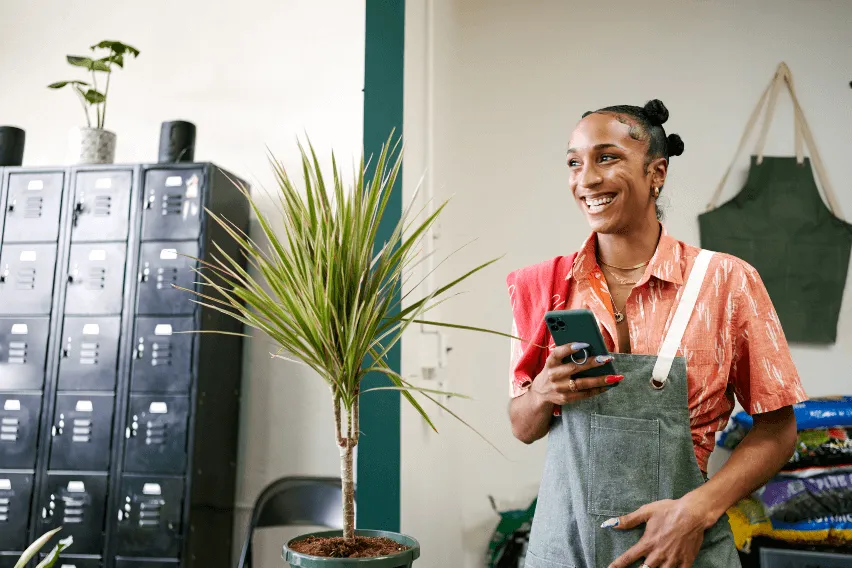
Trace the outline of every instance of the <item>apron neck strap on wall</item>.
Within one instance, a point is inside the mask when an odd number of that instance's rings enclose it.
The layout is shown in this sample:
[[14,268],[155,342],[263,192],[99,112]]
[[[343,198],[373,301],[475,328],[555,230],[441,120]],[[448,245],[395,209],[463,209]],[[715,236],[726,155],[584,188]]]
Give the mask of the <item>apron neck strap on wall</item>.
[[654,388],[660,389],[665,386],[673,362],[694,309],[695,304],[709,266],[710,261],[714,253],[707,250],[701,250],[695,261],[677,306],[668,331],[659,351],[652,373],[651,383]]

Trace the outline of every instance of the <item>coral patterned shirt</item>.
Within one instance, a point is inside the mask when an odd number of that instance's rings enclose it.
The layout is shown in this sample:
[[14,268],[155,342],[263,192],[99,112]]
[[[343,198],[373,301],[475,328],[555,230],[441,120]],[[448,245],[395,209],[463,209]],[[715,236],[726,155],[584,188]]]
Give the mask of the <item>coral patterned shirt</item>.
[[[743,260],[718,252],[712,259],[677,356],[686,357],[692,437],[699,466],[704,472],[715,442],[715,433],[724,428],[735,405],[734,395],[748,414],[764,413],[807,400],[777,315],[763,283],[755,269]],[[596,260],[596,237],[593,232],[575,257],[559,257],[514,271],[506,277],[513,314],[513,335],[528,341],[512,340],[510,395],[521,396],[541,370],[554,343],[543,323],[544,312],[550,309],[589,309],[596,316],[608,349],[617,353],[616,323],[604,276]],[[628,299],[625,310],[629,325],[631,351],[635,354],[656,355],[666,334],[670,320],[700,249],[674,239],[663,228],[656,252]]]

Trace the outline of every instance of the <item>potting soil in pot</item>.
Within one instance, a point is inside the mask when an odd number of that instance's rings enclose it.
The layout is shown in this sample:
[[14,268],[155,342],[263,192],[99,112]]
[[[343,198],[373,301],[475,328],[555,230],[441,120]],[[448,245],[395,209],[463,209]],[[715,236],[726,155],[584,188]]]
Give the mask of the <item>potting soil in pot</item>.
[[336,558],[351,558],[387,556],[402,552],[411,548],[386,537],[372,537],[356,536],[353,541],[346,542],[342,537],[318,537],[310,536],[302,540],[294,542],[290,545],[290,549],[301,554],[323,557]]

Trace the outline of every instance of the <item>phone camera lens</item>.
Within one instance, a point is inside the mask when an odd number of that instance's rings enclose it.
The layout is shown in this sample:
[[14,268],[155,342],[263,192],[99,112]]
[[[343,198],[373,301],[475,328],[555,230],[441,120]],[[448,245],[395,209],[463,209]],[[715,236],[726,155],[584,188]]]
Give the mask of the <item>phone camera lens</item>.
[[555,321],[555,319],[551,317],[549,318],[546,319],[546,320],[548,324],[553,324]]

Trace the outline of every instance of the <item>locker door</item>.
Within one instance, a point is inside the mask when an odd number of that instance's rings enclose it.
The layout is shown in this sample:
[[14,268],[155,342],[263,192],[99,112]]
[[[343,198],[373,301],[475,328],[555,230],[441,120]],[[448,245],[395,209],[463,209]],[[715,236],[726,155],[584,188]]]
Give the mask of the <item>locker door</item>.
[[146,171],[143,214],[142,240],[195,240],[200,235],[201,193],[201,186],[204,182],[204,175],[202,169],[184,170],[164,170]]
[[105,243],[103,244],[75,244],[70,247],[65,309],[65,314],[108,315],[121,314],[126,256],[126,243]]
[[193,333],[177,333],[194,329],[193,317],[166,318],[150,317],[138,317],[136,323],[131,380],[131,392],[187,392],[190,384],[191,371]]
[[29,513],[32,493],[33,479],[32,473],[8,473],[0,472],[0,550],[9,551],[24,551],[30,543],[28,542]]
[[99,171],[81,172],[76,175],[74,211],[72,221],[72,242],[89,241],[122,241],[127,238],[132,180],[132,173],[129,169],[121,171]]
[[49,332],[49,318],[18,318],[0,317],[0,391],[17,390],[39,390],[43,387]]
[[5,245],[0,253],[0,314],[11,314],[46,315],[51,312],[53,284],[56,260],[56,244],[28,244],[26,245]]
[[183,478],[148,477],[126,475],[122,479],[119,498],[120,508],[114,517],[116,524],[115,533],[117,555],[136,555],[152,557],[174,557],[178,555],[181,545],[180,535],[182,523]]
[[64,176],[62,172],[51,172],[49,173],[10,173],[6,203],[6,216],[4,234],[4,243],[35,242],[57,242]]
[[197,305],[190,300],[199,298],[187,291],[174,288],[172,284],[190,290],[196,289],[194,282],[202,280],[194,271],[198,263],[184,255],[198,258],[199,254],[198,242],[192,241],[182,242],[155,242],[143,243],[140,248],[137,314],[144,315],[172,315],[193,314]]
[[83,395],[63,393],[57,395],[54,422],[51,433],[52,437],[50,455],[49,470],[65,470],[106,471],[109,465],[110,453],[111,430],[113,418],[114,398],[113,394]]
[[128,472],[141,473],[184,474],[187,458],[187,427],[189,407],[189,398],[184,396],[167,396],[131,395],[125,444],[124,470]]
[[120,317],[72,317],[66,316],[64,320],[58,382],[58,390],[114,390],[116,382],[120,326]]
[[62,525],[62,537],[73,536],[73,551],[78,554],[101,554],[104,540],[104,528],[107,485],[107,476],[94,474],[86,475],[62,474],[49,473],[41,496],[39,512],[39,535]]
[[[0,394],[0,465],[6,469],[34,469],[36,457],[38,426],[41,413],[41,396],[37,394]],[[0,514],[2,514],[2,505],[0,505]]]

